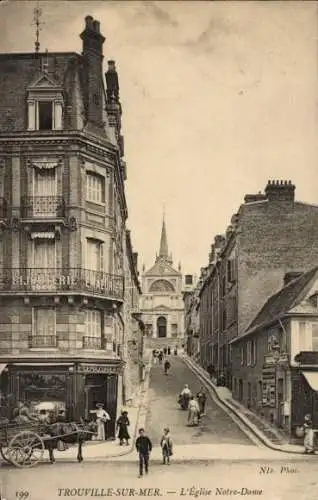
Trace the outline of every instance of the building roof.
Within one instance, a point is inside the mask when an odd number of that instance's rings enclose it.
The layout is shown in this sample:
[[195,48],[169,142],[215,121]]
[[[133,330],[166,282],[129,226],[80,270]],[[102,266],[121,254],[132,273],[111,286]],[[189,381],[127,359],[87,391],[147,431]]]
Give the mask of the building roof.
[[310,288],[317,277],[318,271],[318,267],[316,267],[291,281],[278,292],[269,298],[247,329],[244,334],[236,338],[233,342],[237,341],[262,327],[280,319],[293,308],[300,304],[304,299]]

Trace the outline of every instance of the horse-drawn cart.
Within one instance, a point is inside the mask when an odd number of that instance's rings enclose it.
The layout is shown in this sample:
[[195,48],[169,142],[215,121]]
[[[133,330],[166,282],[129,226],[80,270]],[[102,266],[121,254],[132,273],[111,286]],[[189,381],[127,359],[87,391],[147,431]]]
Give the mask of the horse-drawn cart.
[[[92,436],[96,435],[96,423],[90,423],[86,424],[80,423],[60,423],[46,424],[40,421],[20,424],[16,423],[0,423],[0,454],[5,461],[17,467],[31,467],[36,465],[43,459],[44,450],[48,450],[51,463],[55,462],[53,451],[55,449],[62,451],[68,448],[68,444],[77,444],[78,448],[77,459],[80,463],[83,459],[82,452],[82,446],[85,441],[92,439]],[[60,449],[58,445],[64,443],[65,448]]]
[[44,427],[42,423],[35,422],[33,423],[25,423],[21,424],[13,423],[0,424],[0,454],[5,461],[18,467],[30,467],[36,465],[43,457],[45,446],[44,441],[46,436],[44,433]]

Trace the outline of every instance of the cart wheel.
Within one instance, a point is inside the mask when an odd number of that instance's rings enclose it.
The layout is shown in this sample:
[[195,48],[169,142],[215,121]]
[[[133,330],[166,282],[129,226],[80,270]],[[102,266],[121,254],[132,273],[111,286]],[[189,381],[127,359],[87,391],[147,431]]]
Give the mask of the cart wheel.
[[5,462],[6,460],[6,462],[11,464],[12,463],[9,457],[8,450],[8,448],[6,447],[0,447],[0,451],[1,457],[2,457]]
[[33,432],[29,431],[23,431],[13,437],[8,446],[6,454],[10,460],[12,464],[18,467],[31,467],[35,465],[42,459],[44,451],[44,445],[43,441],[39,435]]

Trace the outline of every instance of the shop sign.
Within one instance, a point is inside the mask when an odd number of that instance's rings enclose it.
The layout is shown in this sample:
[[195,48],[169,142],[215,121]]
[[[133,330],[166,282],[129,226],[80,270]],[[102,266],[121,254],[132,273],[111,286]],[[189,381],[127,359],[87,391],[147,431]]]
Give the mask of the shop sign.
[[78,371],[79,373],[92,374],[117,374],[121,371],[122,367],[119,365],[115,366],[103,365],[94,364],[88,365],[83,365],[85,364],[78,366]]

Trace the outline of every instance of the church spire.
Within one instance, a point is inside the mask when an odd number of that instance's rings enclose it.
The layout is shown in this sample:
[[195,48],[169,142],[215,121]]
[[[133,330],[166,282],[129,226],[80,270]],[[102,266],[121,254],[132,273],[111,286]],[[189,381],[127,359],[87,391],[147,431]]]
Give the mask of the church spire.
[[167,262],[172,263],[172,261],[171,254],[169,257],[168,249],[168,245],[166,228],[165,219],[165,214],[163,214],[163,219],[161,233],[160,243],[159,254],[157,258],[157,260],[162,259],[160,260],[164,260]]

